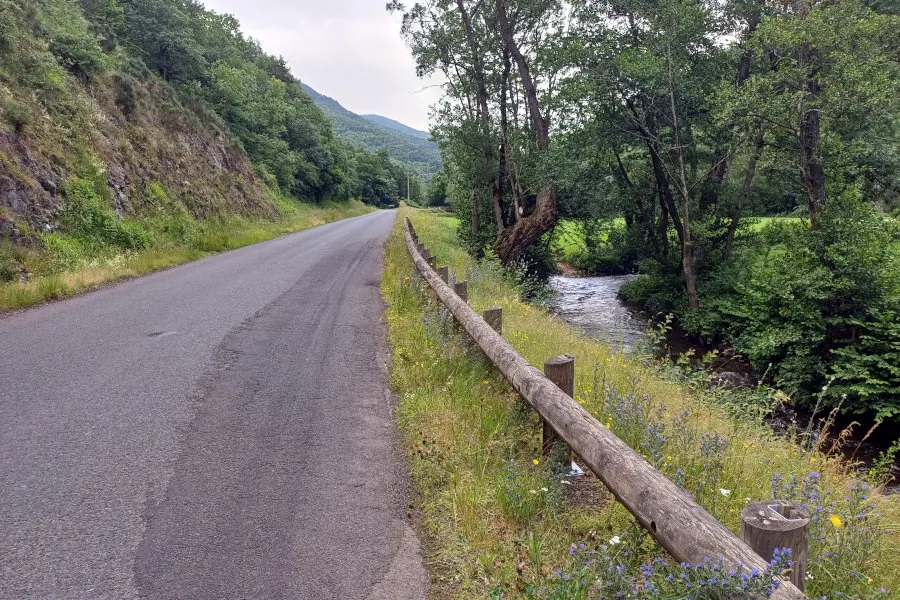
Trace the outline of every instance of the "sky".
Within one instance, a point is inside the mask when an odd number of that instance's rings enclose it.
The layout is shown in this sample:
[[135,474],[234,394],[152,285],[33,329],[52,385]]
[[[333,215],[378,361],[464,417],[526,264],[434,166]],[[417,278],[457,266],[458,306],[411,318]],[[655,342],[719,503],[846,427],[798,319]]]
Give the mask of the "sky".
[[414,128],[427,131],[429,106],[438,100],[441,91],[416,77],[414,60],[400,35],[400,15],[389,15],[385,9],[386,0],[202,0],[205,7],[216,12],[232,14],[240,21],[245,34],[258,40],[266,52],[286,59],[294,75],[320,93],[335,99],[348,109],[359,114],[378,114],[401,122]]

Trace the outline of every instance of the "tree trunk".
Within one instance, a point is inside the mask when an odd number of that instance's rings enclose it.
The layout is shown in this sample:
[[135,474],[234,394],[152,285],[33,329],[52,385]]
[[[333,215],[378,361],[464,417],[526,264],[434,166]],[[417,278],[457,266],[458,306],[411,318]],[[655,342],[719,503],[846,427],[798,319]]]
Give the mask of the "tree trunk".
[[486,187],[491,194],[492,206],[498,234],[502,234],[505,228],[502,212],[501,200],[502,196],[496,177],[495,159],[488,104],[488,95],[484,67],[480,49],[476,39],[472,18],[462,0],[457,0],[457,5],[463,24],[469,49],[472,55],[473,73],[476,85],[476,92],[479,118],[482,130],[485,164]]
[[[511,70],[509,51],[504,47],[503,57],[504,65],[501,81],[500,120],[500,132],[501,140],[499,154],[500,152],[498,184],[500,201],[502,203],[506,190],[511,187],[509,183],[510,173],[508,151],[508,110],[509,78]],[[518,209],[518,202],[514,201],[514,214],[511,222],[515,223],[519,218]]]
[[[535,210],[530,216],[522,218],[504,232],[498,239],[495,247],[498,257],[504,265],[519,259],[526,249],[538,240],[555,225],[558,219],[555,184],[550,181],[540,186],[538,190]],[[508,18],[505,0],[496,0],[496,5],[501,34],[506,48],[515,61],[525,94],[529,114],[535,133],[537,149],[545,155],[549,150],[549,124],[547,119],[542,115],[536,89],[528,63],[515,42]]]
[[733,254],[733,250],[735,235],[739,225],[742,214],[743,207],[746,203],[756,171],[758,162],[761,156],[765,144],[766,122],[760,121],[759,127],[753,151],[749,159],[744,181],[735,206],[732,212],[731,219],[727,231],[724,255],[725,260],[729,260]]
[[[805,84],[807,95],[800,103],[799,144],[800,145],[802,178],[808,206],[811,227],[816,230],[818,213],[826,203],[827,199],[823,166],[818,157],[821,132],[820,113],[819,108],[806,106],[808,101],[816,102],[821,92],[821,86],[816,76],[814,67],[815,53],[808,41],[801,46],[798,59],[800,68],[805,71]],[[807,0],[796,0],[793,5],[797,19],[805,19],[808,13]]]
[[695,310],[700,308],[699,298],[696,286],[696,281],[694,269],[693,244],[691,233],[690,206],[691,201],[690,188],[688,184],[683,149],[681,145],[681,136],[675,96],[674,78],[672,73],[671,60],[671,38],[668,43],[669,63],[668,71],[669,93],[674,139],[674,145],[678,161],[681,190],[681,213],[683,231],[682,242],[683,268],[690,309]]
[[477,239],[479,232],[479,219],[477,199],[476,194],[472,193],[470,195],[472,200],[471,215],[471,233],[473,240]]
[[[801,107],[799,139],[801,151],[801,163],[803,182],[807,198],[811,227],[817,229],[817,215],[827,200],[825,185],[824,169],[817,155],[820,142],[820,111],[816,108]],[[807,91],[814,98],[820,94],[821,86],[815,78],[810,77],[807,82]],[[807,43],[803,45],[800,55],[801,64],[808,63],[812,54]]]

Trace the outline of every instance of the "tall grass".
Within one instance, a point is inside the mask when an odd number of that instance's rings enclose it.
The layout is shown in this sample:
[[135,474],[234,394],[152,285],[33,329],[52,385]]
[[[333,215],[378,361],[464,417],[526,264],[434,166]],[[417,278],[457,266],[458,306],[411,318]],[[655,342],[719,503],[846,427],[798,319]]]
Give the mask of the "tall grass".
[[[734,532],[739,530],[740,512],[748,502],[778,498],[799,501],[813,514],[813,534],[807,591],[811,597],[882,598],[881,588],[897,588],[900,583],[900,501],[854,479],[851,470],[837,458],[778,437],[756,420],[735,418],[719,407],[715,395],[664,379],[653,365],[628,357],[579,334],[547,312],[519,301],[517,277],[491,262],[476,263],[456,244],[454,219],[440,213],[403,209],[388,246],[383,286],[393,354],[391,382],[399,398],[398,416],[410,457],[416,510],[427,545],[433,593],[436,598],[564,598],[617,597],[596,582],[619,586],[617,594],[677,598],[679,589],[653,596],[647,584],[682,567],[663,566],[666,553],[635,528],[628,513],[592,478],[571,479],[540,457],[540,422],[474,347],[456,331],[447,312],[437,305],[415,274],[398,224],[409,215],[425,245],[459,278],[469,280],[470,302],[477,311],[498,304],[504,307],[504,335],[532,365],[567,352],[576,355],[576,399]],[[609,560],[621,565],[621,573],[605,571]],[[703,598],[730,593],[719,587]],[[685,581],[700,571],[688,571]]]

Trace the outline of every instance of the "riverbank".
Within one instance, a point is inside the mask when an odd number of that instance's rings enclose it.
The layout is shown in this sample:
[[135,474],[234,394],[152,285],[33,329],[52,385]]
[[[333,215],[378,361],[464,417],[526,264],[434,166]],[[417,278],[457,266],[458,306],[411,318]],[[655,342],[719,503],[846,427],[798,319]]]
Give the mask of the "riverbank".
[[576,355],[576,399],[733,531],[738,529],[740,511],[747,501],[789,496],[809,503],[815,513],[816,537],[811,548],[809,596],[830,596],[839,591],[850,597],[877,598],[879,587],[896,588],[900,582],[895,566],[900,560],[900,501],[874,492],[863,502],[864,482],[853,482],[844,463],[818,451],[806,452],[757,423],[731,418],[702,392],[660,378],[654,369],[612,351],[611,347],[585,337],[544,311],[520,302],[515,278],[492,263],[475,264],[460,248],[455,239],[455,219],[441,213],[402,209],[388,248],[383,286],[393,354],[390,379],[399,399],[398,418],[406,443],[414,487],[413,510],[426,543],[433,595],[437,598],[564,598],[565,581],[607,579],[611,576],[581,561],[582,553],[569,554],[572,543],[602,552],[629,553],[629,573],[640,579],[639,564],[663,555],[657,545],[631,533],[628,514],[591,478],[572,480],[556,475],[540,458],[538,420],[484,360],[464,342],[416,279],[398,227],[403,217],[410,216],[423,241],[451,272],[469,281],[470,301],[477,310],[496,305],[504,306],[504,335],[533,365],[565,352]]
[[[139,232],[141,244],[129,248],[113,243],[98,242],[95,236],[85,241],[74,235],[50,234],[41,236],[42,244],[15,247],[0,238],[0,268],[10,268],[10,281],[0,283],[0,312],[26,308],[43,302],[65,298],[117,281],[182,264],[211,254],[238,248],[327,223],[368,213],[376,210],[356,200],[339,203],[308,204],[280,198],[276,203],[280,216],[273,218],[226,215],[198,221],[185,214],[172,214],[163,221],[125,222],[133,232]],[[118,223],[118,218],[112,215],[110,223]]]
[[[900,455],[890,461],[887,455],[897,439],[897,432],[889,427],[865,428],[850,416],[830,414],[831,410],[821,410],[818,415],[792,403],[785,403],[786,397],[758,384],[766,375],[754,371],[747,360],[726,347],[715,348],[690,337],[675,323],[668,325],[668,331],[660,331],[662,321],[622,301],[618,293],[622,286],[633,280],[637,276],[610,276],[594,277],[564,275],[551,277],[550,285],[557,292],[551,307],[553,313],[586,335],[625,353],[647,353],[655,350],[674,367],[669,372],[678,379],[691,378],[708,379],[711,385],[724,385],[731,390],[744,389],[741,393],[720,394],[723,401],[741,399],[739,410],[747,405],[746,396],[752,396],[760,400],[755,410],[766,411],[766,397],[770,400],[765,423],[785,438],[795,439],[809,431],[819,432],[827,427],[826,438],[846,460],[855,463],[858,471],[866,472],[873,468],[890,470],[894,480],[888,486],[890,493],[900,493]],[[702,361],[704,356],[715,357],[707,362]]]

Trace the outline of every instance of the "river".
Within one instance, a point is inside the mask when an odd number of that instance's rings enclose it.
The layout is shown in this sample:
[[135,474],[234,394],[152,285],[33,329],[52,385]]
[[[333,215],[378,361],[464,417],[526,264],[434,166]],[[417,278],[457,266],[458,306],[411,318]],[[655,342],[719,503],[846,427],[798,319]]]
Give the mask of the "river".
[[625,283],[634,279],[633,275],[624,276],[582,277],[556,276],[551,278],[551,285],[558,292],[551,309],[568,323],[590,336],[619,349],[631,350],[646,337],[649,321],[643,314],[625,305],[617,296],[620,289]]

